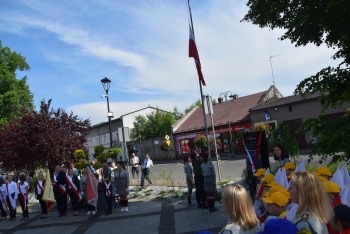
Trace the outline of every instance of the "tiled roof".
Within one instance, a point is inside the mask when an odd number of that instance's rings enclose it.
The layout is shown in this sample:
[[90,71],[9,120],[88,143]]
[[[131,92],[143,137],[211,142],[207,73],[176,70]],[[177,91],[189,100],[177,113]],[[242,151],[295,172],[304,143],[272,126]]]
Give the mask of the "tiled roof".
[[318,93],[315,94],[307,95],[308,96],[294,95],[276,99],[269,100],[265,102],[263,102],[256,106],[252,108],[252,111],[256,110],[267,109],[267,108],[276,107],[293,103],[300,102],[305,100],[312,99],[320,97],[320,94]]
[[[263,98],[267,91],[241,97],[214,105],[213,108],[214,116],[213,114],[214,122],[214,126],[227,125],[228,123],[228,119],[227,110],[229,110],[230,122],[232,124],[236,122],[250,122],[249,110],[257,105],[262,98]],[[174,127],[174,133],[186,132],[200,129],[204,129],[204,124],[202,108],[197,108],[187,115],[184,118],[181,122]],[[207,119],[207,127],[211,126],[210,115],[206,115]],[[227,103],[227,108],[225,107]]]

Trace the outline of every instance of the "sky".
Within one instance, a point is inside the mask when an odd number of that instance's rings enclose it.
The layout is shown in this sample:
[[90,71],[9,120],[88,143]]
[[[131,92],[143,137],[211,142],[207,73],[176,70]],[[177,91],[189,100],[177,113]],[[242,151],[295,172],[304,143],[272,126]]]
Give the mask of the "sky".
[[[107,121],[107,112],[106,99],[100,97],[105,93],[100,80],[106,76],[112,81],[109,94],[111,110],[115,117],[149,106],[158,107],[162,109],[172,111],[175,106],[181,111],[200,98],[198,79],[193,59],[188,57],[189,23],[187,0],[21,0],[12,1],[0,0],[0,39],[3,46],[7,46],[24,56],[31,69],[24,72],[17,72],[17,78],[27,76],[30,89],[34,96],[34,103],[38,108],[41,100],[52,99],[52,106],[56,108],[60,107],[75,114],[84,119],[89,118],[93,124]],[[248,10],[245,0],[191,0],[191,4],[196,41],[206,85],[202,92],[216,98],[226,91],[243,96],[267,90],[272,84],[270,56],[274,56],[272,62],[276,86],[284,96],[292,95],[298,83],[334,62],[331,57],[335,51],[324,46],[308,45],[304,47],[296,47],[288,40],[279,40],[284,30],[272,30],[261,28],[248,22],[240,22]]]

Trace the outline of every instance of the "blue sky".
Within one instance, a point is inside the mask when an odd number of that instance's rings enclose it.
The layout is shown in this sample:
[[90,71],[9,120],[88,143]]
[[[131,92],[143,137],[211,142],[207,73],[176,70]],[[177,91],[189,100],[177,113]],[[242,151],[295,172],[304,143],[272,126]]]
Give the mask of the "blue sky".
[[[53,107],[61,107],[78,115],[83,118],[90,118],[93,124],[106,120],[106,101],[100,97],[104,93],[100,80],[106,76],[112,80],[110,93],[111,109],[116,117],[148,105],[170,110],[176,105],[181,111],[200,98],[196,72],[193,59],[188,58],[188,21],[187,0],[43,0],[18,0],[14,1],[0,0],[0,36],[3,46],[7,46],[25,56],[31,68],[29,71],[18,73],[19,77],[27,74],[30,88],[34,95],[35,105],[39,106],[40,100],[53,98]],[[334,63],[330,58],[334,51],[325,47],[308,46],[295,48],[288,40],[282,41],[278,40],[283,31],[263,29],[249,23],[239,23],[247,11],[246,1],[236,0],[191,0],[196,40],[202,65],[202,70],[207,84],[203,92],[217,98],[221,92],[230,91],[241,96],[265,90],[272,84],[269,56],[279,54],[281,55],[272,59],[277,88],[286,96],[291,95],[299,82],[328,65]]]

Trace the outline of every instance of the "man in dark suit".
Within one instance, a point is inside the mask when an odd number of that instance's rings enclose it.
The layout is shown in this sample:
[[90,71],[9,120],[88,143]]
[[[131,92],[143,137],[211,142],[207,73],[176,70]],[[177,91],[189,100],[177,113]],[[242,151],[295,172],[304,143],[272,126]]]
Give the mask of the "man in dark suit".
[[53,189],[57,207],[59,213],[59,217],[64,216],[66,216],[67,210],[67,202],[66,183],[66,173],[63,172],[60,165],[56,165],[55,167],[55,171],[53,177]]

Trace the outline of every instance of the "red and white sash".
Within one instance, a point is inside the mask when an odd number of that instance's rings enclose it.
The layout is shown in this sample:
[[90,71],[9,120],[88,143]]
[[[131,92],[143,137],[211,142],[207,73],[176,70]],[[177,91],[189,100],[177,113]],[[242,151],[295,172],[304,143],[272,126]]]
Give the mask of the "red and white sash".
[[78,200],[79,201],[83,200],[82,199],[82,196],[81,195],[78,191],[76,186],[72,181],[68,175],[66,177],[66,181],[69,186],[70,190],[71,189]]
[[105,185],[106,189],[106,196],[111,196],[111,192],[110,188],[111,182],[103,181]]
[[39,180],[37,180],[37,191],[40,191],[40,194],[43,195],[44,191],[44,187],[41,185],[40,184]]
[[27,205],[26,194],[23,193],[20,186],[21,186],[19,181],[18,186],[18,188],[20,196],[22,200],[24,208],[25,210],[27,207]]
[[64,193],[62,194],[66,193],[66,187],[64,185],[58,184],[57,183],[57,179],[56,178],[58,174],[56,175],[54,175],[53,179],[55,183],[55,186],[56,184],[61,193]]
[[8,187],[8,183],[6,183],[6,187],[7,193],[9,197],[9,198],[12,208],[15,208],[16,207],[16,203],[15,199],[10,195],[12,194],[9,194]]

